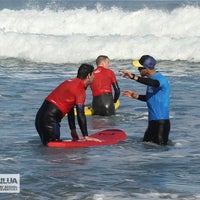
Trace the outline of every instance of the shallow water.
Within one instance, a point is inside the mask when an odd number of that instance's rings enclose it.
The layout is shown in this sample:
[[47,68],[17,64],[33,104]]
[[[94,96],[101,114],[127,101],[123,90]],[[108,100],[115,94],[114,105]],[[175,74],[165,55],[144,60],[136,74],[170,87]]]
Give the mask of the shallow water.
[[[0,199],[33,200],[62,199],[73,200],[160,200],[164,199],[185,200],[195,200],[200,199],[199,187],[200,183],[200,142],[199,137],[200,101],[198,97],[200,93],[200,50],[199,46],[200,24],[199,0],[191,1],[180,0],[140,1],[132,0],[128,1],[96,0],[87,1],[55,0],[10,0],[0,1],[0,101],[1,141],[0,170],[1,174],[20,174],[20,193],[15,194],[0,194]],[[81,62],[87,62],[95,65],[95,58],[101,54],[107,54],[111,60],[111,67],[116,73],[121,90],[132,89],[144,94],[146,87],[133,81],[120,78],[118,69],[128,69],[134,73],[138,73],[131,63],[133,59],[137,59],[144,54],[150,54],[158,60],[157,68],[170,79],[171,87],[171,128],[169,145],[162,147],[141,141],[147,125],[147,109],[145,103],[119,96],[121,104],[114,117],[87,116],[89,134],[105,129],[115,128],[124,130],[127,134],[127,140],[116,145],[76,149],[49,148],[42,146],[34,125],[35,115],[43,100],[55,86],[65,80],[76,76],[76,72]],[[70,138],[67,119],[63,119],[61,128],[62,138]],[[91,91],[87,90],[87,103],[91,103]]]
[[[169,146],[161,147],[153,144],[141,142],[147,123],[147,111],[145,103],[120,96],[121,105],[115,116],[109,117],[91,116],[87,117],[89,133],[109,128],[116,128],[124,130],[127,134],[127,140],[117,145],[76,149],[48,148],[42,146],[34,126],[35,115],[45,96],[59,83],[68,78],[76,76],[77,64],[67,64],[59,65],[28,62],[15,59],[0,60],[0,72],[1,82],[0,89],[1,113],[0,117],[1,123],[1,164],[0,169],[2,173],[20,173],[20,194],[0,194],[1,199],[56,199],[83,200],[132,199],[187,199],[191,200],[200,198],[199,188],[200,184],[199,171],[200,160],[199,121],[200,116],[199,111],[200,103],[198,98],[199,90],[199,63],[194,63],[179,61],[160,61],[158,65],[159,70],[169,78],[172,87],[171,98],[171,129]],[[141,93],[145,92],[145,86],[129,80],[123,79],[119,76],[118,69],[122,68],[132,70],[134,74],[138,72],[130,66],[130,60],[112,60],[112,69],[116,72],[121,90],[128,89],[133,89]],[[67,120],[63,119],[61,129],[63,138],[70,138]],[[92,101],[89,88],[87,102]]]

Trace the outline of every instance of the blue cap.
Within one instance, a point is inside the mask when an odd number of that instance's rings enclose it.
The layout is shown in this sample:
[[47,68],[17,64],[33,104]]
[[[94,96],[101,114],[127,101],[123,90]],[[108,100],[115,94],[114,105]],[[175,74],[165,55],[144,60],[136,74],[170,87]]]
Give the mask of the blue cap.
[[133,61],[133,65],[136,67],[142,67],[147,68],[153,70],[155,65],[156,65],[156,60],[151,56],[147,55],[143,55],[139,60]]

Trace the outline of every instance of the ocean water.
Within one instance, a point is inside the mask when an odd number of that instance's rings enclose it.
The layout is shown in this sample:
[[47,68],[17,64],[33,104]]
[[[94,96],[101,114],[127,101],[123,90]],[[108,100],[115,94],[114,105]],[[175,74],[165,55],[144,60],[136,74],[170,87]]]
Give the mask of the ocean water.
[[[200,101],[198,97],[200,93],[200,21],[200,1],[112,1],[108,0],[102,1],[36,0],[10,0],[4,1],[0,0],[0,7],[0,106],[1,137],[0,174],[20,174],[20,193],[6,194],[0,193],[0,199],[39,200],[55,199],[62,200],[161,200],[195,200],[200,199],[200,168],[200,141],[199,137]],[[100,54],[107,54],[111,60],[111,68],[116,73],[121,90],[131,89],[143,94],[146,87],[136,82],[121,78],[118,69],[126,69],[138,74],[137,70],[131,66],[132,60],[138,58],[144,54],[150,54],[158,60],[157,69],[169,78],[171,85],[171,106],[170,110],[171,128],[169,145],[162,147],[141,141],[147,125],[147,109],[145,103],[120,96],[121,105],[113,117],[87,116],[89,134],[105,129],[115,128],[124,130],[127,134],[127,140],[116,145],[76,149],[50,148],[42,146],[34,126],[35,114],[46,96],[56,86],[63,81],[76,76],[77,70],[81,63],[86,62],[95,65],[95,59]],[[62,119],[61,136],[64,139],[70,137],[67,119]],[[91,102],[91,92],[88,87],[86,104]]]

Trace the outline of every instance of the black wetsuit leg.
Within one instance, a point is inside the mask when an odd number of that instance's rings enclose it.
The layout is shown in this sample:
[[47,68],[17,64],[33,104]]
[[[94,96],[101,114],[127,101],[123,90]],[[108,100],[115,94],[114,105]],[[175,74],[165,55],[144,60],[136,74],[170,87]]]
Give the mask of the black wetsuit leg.
[[144,135],[143,141],[149,142],[153,142],[158,144],[161,145],[165,145],[167,144],[170,130],[170,120],[153,120],[149,122],[148,127]]
[[53,104],[45,100],[42,105],[38,111],[36,115],[35,122],[35,126],[38,133],[40,137],[43,144],[46,146],[49,141],[55,141],[56,139],[60,139],[60,122],[62,118],[62,114],[60,110]]
[[115,114],[115,110],[113,97],[112,93],[107,93],[97,96],[93,97],[92,106],[92,107],[94,111],[94,115],[98,115],[107,116],[113,115]]

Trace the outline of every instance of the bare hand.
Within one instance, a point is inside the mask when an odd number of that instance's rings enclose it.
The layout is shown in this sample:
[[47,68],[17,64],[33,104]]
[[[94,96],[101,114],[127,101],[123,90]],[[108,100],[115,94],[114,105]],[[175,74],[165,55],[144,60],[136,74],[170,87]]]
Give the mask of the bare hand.
[[120,70],[118,71],[122,73],[121,76],[128,79],[132,79],[133,77],[132,73],[129,72],[125,70]]
[[126,97],[138,99],[139,95],[135,92],[130,90],[124,90],[122,94],[124,96],[128,96]]
[[87,141],[92,141],[99,142],[103,142],[99,139],[87,136],[86,136],[83,138]]

